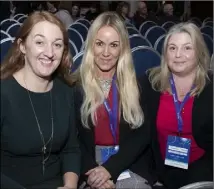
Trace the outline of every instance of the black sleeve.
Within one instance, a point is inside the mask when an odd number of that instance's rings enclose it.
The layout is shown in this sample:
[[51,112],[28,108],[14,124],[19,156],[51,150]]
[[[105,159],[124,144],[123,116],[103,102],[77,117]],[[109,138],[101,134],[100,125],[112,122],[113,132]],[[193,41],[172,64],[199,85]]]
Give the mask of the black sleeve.
[[[209,80],[207,80],[207,84],[204,89],[204,91],[199,95],[201,96],[196,97],[195,102],[195,107],[202,110],[200,113],[195,114],[195,117],[193,117],[195,123],[203,123],[203,124],[194,127],[198,127],[199,129],[194,136],[198,145],[202,148],[207,152],[213,154],[213,77],[212,73],[209,73],[208,76],[209,76]],[[205,113],[203,113],[203,110],[206,110]],[[203,120],[203,122],[199,121],[202,120]],[[199,115],[201,116],[196,116]]]
[[74,97],[73,92],[72,90],[72,94],[70,97],[71,100],[69,101],[72,103],[70,109],[70,121],[68,139],[66,145],[62,152],[62,168],[63,174],[67,172],[73,172],[77,174],[79,177],[80,173],[80,164],[81,166],[80,158],[81,160],[80,148],[77,136],[78,134],[76,126],[75,114],[74,103]]
[[[1,174],[1,189],[9,189],[7,188],[21,189],[21,188],[23,189],[24,187],[20,185],[20,184],[8,177],[2,173]],[[7,112],[6,110],[8,106],[9,103],[6,97],[6,96],[1,93],[1,130],[2,132],[2,128],[4,124],[5,113]]]
[[128,169],[131,165],[137,158],[140,154],[142,154],[145,149],[149,146],[151,138],[150,127],[150,125],[147,113],[146,100],[145,96],[143,93],[142,88],[141,81],[139,81],[140,87],[139,85],[140,93],[140,103],[144,113],[145,119],[145,120],[142,126],[137,129],[133,129],[127,137],[120,145],[120,147],[118,153],[110,157],[102,166],[106,168],[111,175],[113,180],[116,181],[118,177],[124,170]]
[[95,168],[95,167],[99,166],[96,162],[96,161],[91,155],[88,151],[83,142],[82,143],[80,139],[80,145],[82,156],[81,167],[82,165],[81,173],[84,174],[91,169]]
[[127,138],[127,139],[123,141],[124,142],[120,144],[120,146],[119,150],[117,154],[111,156],[102,166],[106,168],[111,175],[112,179],[115,181],[122,172],[130,167],[132,163],[136,160],[139,155],[145,150],[149,143],[150,138],[149,135],[149,125],[145,123],[140,128],[133,130]]

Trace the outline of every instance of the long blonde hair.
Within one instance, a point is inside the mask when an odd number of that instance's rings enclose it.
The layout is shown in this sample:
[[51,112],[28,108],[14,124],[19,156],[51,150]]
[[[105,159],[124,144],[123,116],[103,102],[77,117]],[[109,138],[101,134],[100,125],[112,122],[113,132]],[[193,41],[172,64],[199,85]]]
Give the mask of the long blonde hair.
[[81,118],[82,122],[85,127],[89,128],[88,119],[90,114],[93,124],[96,125],[96,111],[99,106],[104,102],[105,97],[99,86],[96,79],[94,61],[94,55],[93,48],[95,41],[96,36],[98,31],[104,26],[109,26],[115,29],[118,33],[120,37],[120,49],[121,49],[116,71],[117,81],[117,87],[118,89],[120,102],[119,103],[119,108],[122,114],[125,121],[129,123],[131,128],[136,128],[141,126],[144,120],[144,116],[139,102],[140,96],[135,73],[133,65],[130,47],[128,35],[126,28],[123,22],[118,15],[114,12],[104,12],[96,18],[90,28],[88,34],[85,44],[85,52],[79,69],[81,82],[84,93],[84,97],[83,102],[81,108]]
[[171,73],[168,67],[166,61],[167,63],[167,49],[168,41],[171,36],[176,33],[184,33],[182,32],[189,34],[193,42],[194,47],[196,56],[197,63],[197,67],[195,79],[194,83],[195,87],[191,92],[191,96],[199,95],[203,90],[206,84],[206,80],[208,77],[208,72],[210,61],[209,51],[208,50],[200,30],[195,24],[186,22],[187,23],[180,23],[173,26],[169,31],[165,38],[162,54],[160,67],[153,68],[149,70],[149,79],[152,85],[152,88],[157,91],[161,92],[165,91],[169,88],[170,88],[169,80],[170,74]]

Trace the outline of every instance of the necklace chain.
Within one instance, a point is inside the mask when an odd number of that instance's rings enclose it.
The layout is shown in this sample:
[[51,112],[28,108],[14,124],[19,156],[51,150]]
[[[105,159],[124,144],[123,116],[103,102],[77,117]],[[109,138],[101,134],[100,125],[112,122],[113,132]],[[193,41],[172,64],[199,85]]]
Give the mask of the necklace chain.
[[[31,98],[30,93],[27,86],[26,81],[24,80],[26,87],[28,95],[31,105],[34,115],[37,125],[41,139],[43,144],[42,149],[42,171],[44,176],[45,170],[45,164],[48,159],[49,159],[52,147],[54,131],[53,115],[52,98],[52,93],[50,89],[50,100],[51,104],[50,102],[51,118],[51,135],[47,142],[45,142],[44,136],[39,123],[38,118],[36,114],[36,112]],[[50,142],[50,149],[48,154],[46,157],[46,152],[47,146]]]

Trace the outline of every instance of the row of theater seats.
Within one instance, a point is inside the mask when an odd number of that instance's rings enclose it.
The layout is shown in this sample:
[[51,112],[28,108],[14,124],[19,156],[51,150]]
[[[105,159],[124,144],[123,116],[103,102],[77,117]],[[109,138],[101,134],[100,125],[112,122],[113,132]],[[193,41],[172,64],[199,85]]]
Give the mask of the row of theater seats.
[[[127,29],[129,33],[130,42],[131,48],[139,46],[148,46],[152,47],[156,50],[161,54],[163,42],[164,41],[165,35],[169,28],[173,26],[175,23],[170,21],[166,22],[160,26],[155,23],[156,22],[150,21],[145,21],[140,27],[138,31],[135,26],[131,24],[127,24]],[[86,38],[88,30],[90,26],[90,21],[83,19],[79,19],[69,27],[68,31],[69,35],[71,52],[74,56],[79,52],[84,49],[84,42]],[[197,18],[193,18],[190,20],[198,25],[201,25],[201,32],[202,32],[211,55],[212,55],[213,51],[213,23],[212,18],[207,18],[202,22]],[[26,15],[20,14],[15,15],[13,19],[7,19],[1,22],[1,29],[12,37],[15,37],[17,31],[26,17]],[[5,39],[2,36],[1,39]]]
[[[169,28],[175,24],[176,23],[170,22],[171,21],[165,23],[161,26],[158,26],[155,22],[151,21],[145,21],[140,27],[138,31],[134,25],[130,24],[127,24],[127,28],[129,35],[131,49],[132,48],[139,46],[147,46],[152,47],[161,54],[163,42],[165,37],[165,35]],[[84,39],[86,38],[88,30],[90,26],[90,22],[86,20],[82,19],[80,19],[69,27],[68,31],[70,40],[71,40],[71,49],[73,53],[71,54],[76,55],[76,52],[79,52],[84,49]],[[212,21],[208,20],[200,29],[203,34],[205,40],[211,55],[212,55],[213,51],[213,26],[211,26]]]
[[[151,67],[156,66],[160,64],[160,56],[162,53],[162,48],[165,37],[167,30],[176,23],[170,22],[165,22],[162,26],[158,26],[155,22],[151,21],[145,21],[140,27],[138,31],[135,26],[131,24],[126,24],[129,35],[130,45],[132,52],[137,75],[144,72],[146,70]],[[73,59],[74,63],[73,67],[73,71],[78,67],[81,62],[81,59],[84,52],[84,43],[86,39],[88,31],[90,27],[91,23],[87,20],[83,19],[79,19],[68,28],[69,42],[71,54],[73,55]],[[201,29],[203,35],[206,43],[210,52],[211,56],[213,52],[213,28],[211,26],[211,18],[207,18],[209,19],[204,20],[203,25],[200,29]],[[7,32],[1,31],[1,36],[4,35],[4,37],[1,37],[1,58],[3,58],[12,43],[14,38],[11,37]],[[147,60],[146,62],[142,64],[142,60]],[[5,22],[3,22],[5,27]],[[207,24],[208,22],[209,26]],[[10,28],[12,27],[8,26]]]
[[[155,22],[148,21],[141,25],[140,29],[138,30],[132,24],[127,24],[127,30],[128,28],[131,49],[136,75],[139,76],[143,75],[147,69],[160,65],[161,56],[160,58],[163,43],[166,32],[174,23],[168,22],[161,26],[158,26]],[[72,71],[74,71],[78,68],[81,63],[82,57],[84,53],[84,43],[87,36],[88,30],[90,26],[90,22],[84,19],[80,19],[69,27],[68,31],[69,37],[69,42],[72,55],[74,56],[73,59],[74,65],[73,63]],[[4,30],[1,30],[1,43],[0,41],[1,49],[1,61],[7,52],[13,42],[14,38],[19,27],[26,17],[27,16],[19,15],[13,19],[7,20],[0,24]],[[190,184],[179,189],[211,189],[213,185],[213,182],[199,182],[197,183]],[[208,37],[207,39],[213,39],[213,35],[209,36],[209,34],[205,32],[203,35]],[[210,27],[204,24],[201,29],[203,34],[202,28],[207,27],[213,28],[213,24],[212,27],[209,21]],[[13,25],[9,25],[12,23]],[[205,39],[207,44],[206,38]]]

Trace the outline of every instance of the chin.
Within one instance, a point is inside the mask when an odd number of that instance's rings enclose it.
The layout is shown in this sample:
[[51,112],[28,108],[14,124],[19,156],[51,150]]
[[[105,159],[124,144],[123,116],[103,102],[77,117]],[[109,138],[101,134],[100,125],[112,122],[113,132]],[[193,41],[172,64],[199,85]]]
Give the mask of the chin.
[[177,67],[172,67],[171,71],[172,70],[174,72],[178,73],[182,72],[186,72],[187,70],[185,67],[181,66],[175,66]]
[[108,72],[112,70],[114,68],[112,67],[100,67],[100,70],[103,72]]
[[43,78],[46,78],[52,76],[52,74],[53,74],[55,70],[50,70],[43,72],[39,72],[38,75]]

